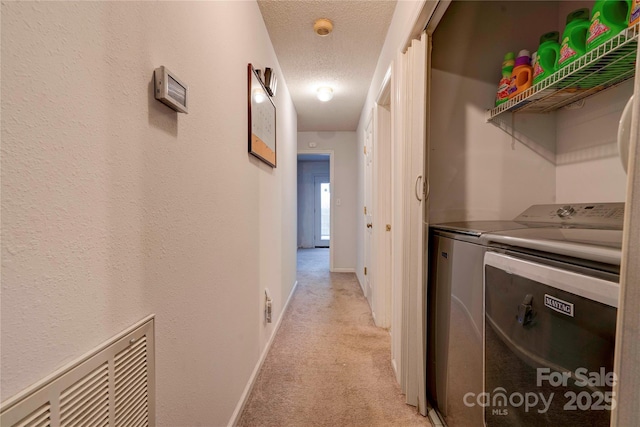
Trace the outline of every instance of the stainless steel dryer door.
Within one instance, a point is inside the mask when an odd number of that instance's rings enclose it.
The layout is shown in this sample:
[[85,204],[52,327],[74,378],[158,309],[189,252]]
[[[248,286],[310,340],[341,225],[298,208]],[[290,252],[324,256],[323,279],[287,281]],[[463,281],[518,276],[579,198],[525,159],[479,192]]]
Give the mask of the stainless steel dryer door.
[[494,252],[486,252],[484,267],[485,304],[484,345],[485,362],[484,395],[474,401],[469,396],[466,402],[484,406],[486,426],[609,426],[611,408],[615,403],[612,395],[613,367],[616,315],[619,288],[618,283]]

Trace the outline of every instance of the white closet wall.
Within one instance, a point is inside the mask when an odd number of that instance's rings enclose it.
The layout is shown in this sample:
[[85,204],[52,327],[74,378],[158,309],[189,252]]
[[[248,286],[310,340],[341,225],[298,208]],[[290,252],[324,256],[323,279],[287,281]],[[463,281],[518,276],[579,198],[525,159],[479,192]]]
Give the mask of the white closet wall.
[[537,49],[540,35],[554,29],[562,33],[567,14],[576,8],[593,6],[593,2],[453,2],[434,34],[432,96],[432,110],[430,175],[431,179],[430,222],[434,223],[460,220],[511,219],[532,204],[557,203],[624,201],[626,188],[626,178],[619,161],[615,142],[619,117],[632,91],[632,80],[586,99],[582,107],[568,108],[545,114],[504,113],[495,124],[485,122],[485,110],[492,108],[504,53],[527,48],[532,53]]
[[[500,74],[500,67],[504,53],[535,45],[538,39],[538,31],[521,30],[556,14],[557,5],[546,2],[453,2],[433,35],[433,55],[429,173],[431,186],[430,209],[430,223],[484,219],[511,219],[532,203],[553,203],[555,195],[555,166],[549,153],[554,151],[555,129],[550,124],[553,118],[522,115],[514,117],[517,133],[513,136],[491,123],[485,123],[485,111],[492,106]],[[528,12],[522,13],[524,6]]]

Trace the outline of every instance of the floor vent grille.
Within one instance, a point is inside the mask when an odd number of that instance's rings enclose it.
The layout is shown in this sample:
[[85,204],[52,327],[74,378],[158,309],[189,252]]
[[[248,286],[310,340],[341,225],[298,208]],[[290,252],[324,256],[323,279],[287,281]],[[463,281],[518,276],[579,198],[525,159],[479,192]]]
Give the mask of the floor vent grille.
[[154,325],[153,315],[145,319],[42,381],[2,404],[0,415],[0,426],[7,427],[147,427],[155,425],[155,398]]

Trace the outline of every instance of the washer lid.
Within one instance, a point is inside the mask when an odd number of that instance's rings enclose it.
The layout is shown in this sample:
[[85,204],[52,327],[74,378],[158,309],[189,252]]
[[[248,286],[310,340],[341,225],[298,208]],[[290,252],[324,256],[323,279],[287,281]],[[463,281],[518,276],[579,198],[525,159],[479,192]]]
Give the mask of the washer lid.
[[482,236],[482,240],[486,243],[499,243],[514,247],[518,247],[589,260],[620,266],[622,241],[622,230],[579,228],[531,228],[493,233],[489,233]]

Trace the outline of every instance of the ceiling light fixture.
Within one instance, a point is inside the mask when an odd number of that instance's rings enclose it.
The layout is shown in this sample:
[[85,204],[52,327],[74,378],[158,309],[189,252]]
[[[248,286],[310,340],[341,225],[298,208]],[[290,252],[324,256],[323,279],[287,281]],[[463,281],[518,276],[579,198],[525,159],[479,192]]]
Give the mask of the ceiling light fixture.
[[325,102],[330,101],[333,97],[333,89],[330,87],[321,87],[317,89],[317,97],[320,101]]
[[323,37],[329,35],[333,29],[333,25],[332,21],[326,18],[320,18],[315,21],[314,26],[314,32],[318,35]]

